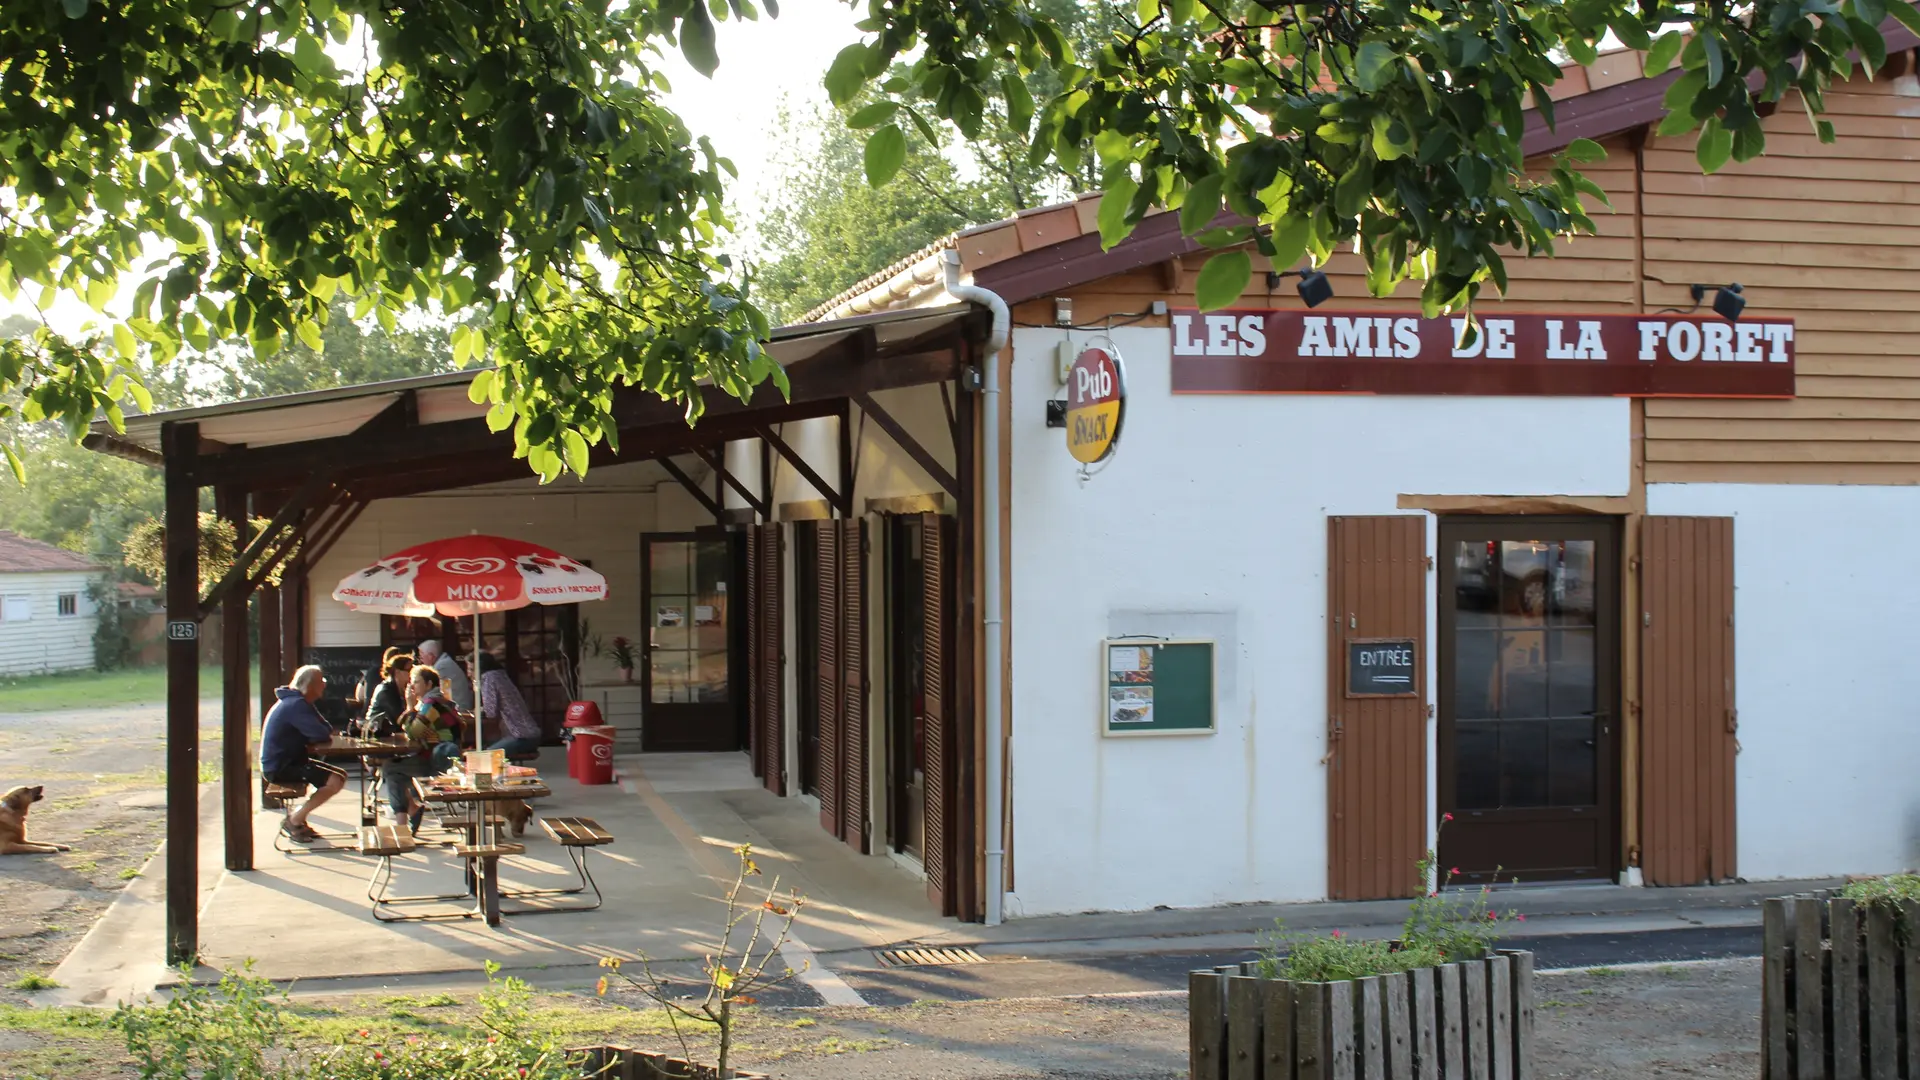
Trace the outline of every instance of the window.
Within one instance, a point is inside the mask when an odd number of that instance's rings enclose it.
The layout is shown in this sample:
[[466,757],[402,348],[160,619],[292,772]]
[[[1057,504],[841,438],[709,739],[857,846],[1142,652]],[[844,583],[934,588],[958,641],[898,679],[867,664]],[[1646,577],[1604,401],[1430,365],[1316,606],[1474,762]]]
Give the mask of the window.
[[6,596],[0,603],[0,621],[11,622],[22,622],[31,620],[32,610],[32,600],[30,596],[16,596]]
[[78,612],[78,595],[73,593],[58,594],[57,603],[57,614],[62,617],[76,616]]

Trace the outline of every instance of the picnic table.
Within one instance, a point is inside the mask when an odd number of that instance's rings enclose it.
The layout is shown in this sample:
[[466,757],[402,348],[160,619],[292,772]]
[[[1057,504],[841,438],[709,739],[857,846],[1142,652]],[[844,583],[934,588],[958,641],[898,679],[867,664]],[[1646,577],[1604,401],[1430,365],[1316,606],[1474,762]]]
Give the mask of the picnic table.
[[465,842],[454,845],[455,854],[467,861],[468,883],[489,926],[498,926],[501,920],[498,866],[500,857],[524,854],[526,845],[501,838],[497,816],[485,812],[493,805],[510,801],[539,799],[552,795],[551,789],[538,778],[501,778],[485,789],[443,776],[415,778],[413,784],[422,802],[441,805],[449,811],[461,813],[466,834]]
[[421,748],[404,738],[372,739],[341,735],[336,735],[329,743],[309,748],[309,753],[316,758],[328,761],[358,760],[360,764],[359,779],[362,828],[377,824],[376,805],[370,791],[369,779],[375,763],[416,753]]

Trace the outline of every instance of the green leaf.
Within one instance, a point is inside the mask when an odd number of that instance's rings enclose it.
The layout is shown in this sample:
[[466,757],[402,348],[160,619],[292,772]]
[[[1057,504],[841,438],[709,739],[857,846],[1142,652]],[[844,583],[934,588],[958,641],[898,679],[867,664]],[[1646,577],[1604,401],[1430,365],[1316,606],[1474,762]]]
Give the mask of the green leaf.
[[490,394],[495,376],[495,372],[490,370],[482,370],[475,373],[469,387],[468,395],[471,402],[478,404],[486,402]]
[[[23,485],[28,481],[24,464],[10,444],[0,444],[0,452],[4,452],[6,460],[17,482]],[[69,0],[69,10],[72,5],[72,0]],[[80,0],[83,7],[86,0]]]
[[1270,238],[1273,249],[1271,260],[1273,267],[1278,269],[1291,267],[1300,261],[1305,254],[1312,230],[1311,218],[1303,215],[1288,215],[1274,223]]
[[1336,213],[1345,218],[1357,217],[1371,196],[1373,180],[1372,160],[1363,156],[1357,160],[1347,173],[1340,178],[1335,187],[1334,204]]
[[[1871,27],[1878,27],[1886,18],[1889,13],[1889,7],[1886,0],[1853,0],[1854,16]],[[1896,0],[1894,7],[1905,6],[1911,8],[1911,3],[1900,0]]]
[[1765,134],[1761,124],[1753,123],[1734,131],[1732,156],[1735,161],[1740,162],[1750,161],[1765,151]]
[[[70,19],[79,19],[85,16],[89,5],[87,0],[63,0],[63,9],[66,16]],[[19,473],[16,465],[16,473],[21,477],[24,484],[24,474]],[[11,449],[8,456],[12,455]]]
[[1369,93],[1379,90],[1385,83],[1397,55],[1391,47],[1381,41],[1369,41],[1362,44],[1354,58],[1354,82],[1359,89]]
[[1415,149],[1411,135],[1403,123],[1391,115],[1382,113],[1374,116],[1372,123],[1372,147],[1376,158],[1382,161],[1397,160]]
[[1905,2],[1898,2],[1890,5],[1888,9],[1889,14],[1911,31],[1920,35],[1920,8],[1911,3]]
[[1123,240],[1132,229],[1126,217],[1139,186],[1130,175],[1123,174],[1116,178],[1108,180],[1098,208],[1097,219],[1103,250],[1110,249]]
[[316,353],[322,352],[324,347],[320,328],[311,321],[303,321],[296,327],[296,334],[300,340]]
[[1009,71],[1003,75],[1001,82],[1002,93],[1006,108],[1009,127],[1022,136],[1027,134],[1035,109],[1035,104],[1023,78],[1017,72]]
[[1638,19],[1629,14],[1623,13],[1608,22],[1608,26],[1627,48],[1644,52],[1650,48],[1652,40],[1648,32]]
[[1147,26],[1160,16],[1162,8],[1161,0],[1137,0],[1136,9],[1136,15],[1138,24],[1143,27]]
[[589,447],[584,438],[576,431],[570,428],[562,432],[562,447],[567,468],[578,476],[585,476],[588,470],[589,456]]
[[1195,291],[1199,310],[1212,311],[1227,307],[1238,300],[1250,282],[1252,267],[1250,255],[1244,249],[1214,254],[1202,268],[1196,278]]
[[1710,88],[1718,86],[1725,75],[1725,57],[1722,44],[1719,39],[1710,32],[1703,31],[1699,38],[1704,52],[1706,67],[1706,86]]
[[1564,153],[1568,159],[1581,163],[1603,161],[1607,155],[1606,150],[1596,141],[1584,137],[1575,139],[1569,143]]
[[1835,127],[1832,122],[1822,119],[1815,122],[1817,137],[1821,143],[1830,144],[1834,142],[1836,137]]
[[679,33],[679,43],[684,57],[695,70],[710,78],[717,68],[719,62],[715,45],[715,28],[705,7],[697,1],[682,20]]
[[1669,113],[1658,128],[1658,134],[1665,136],[1682,134],[1693,129],[1696,123],[1692,111],[1692,106],[1695,99],[1705,87],[1705,75],[1698,71],[1688,71],[1673,83],[1665,94],[1663,102]]
[[1696,149],[1696,157],[1703,171],[1710,174],[1724,166],[1732,155],[1735,136],[1722,125],[1719,117],[1709,117],[1702,126]]
[[1646,77],[1651,78],[1664,73],[1672,64],[1685,42],[1683,35],[1679,30],[1671,30],[1662,34],[1652,45],[1647,54],[1644,67]]
[[892,119],[899,110],[899,103],[892,101],[881,101],[867,106],[854,113],[847,121],[848,126],[857,130],[864,130],[876,127]]
[[863,159],[865,174],[870,186],[877,188],[884,185],[896,175],[904,163],[907,147],[905,134],[897,125],[888,124],[870,135],[865,144]]
[[866,81],[867,46],[858,43],[844,47],[835,57],[824,78],[824,83],[832,103],[838,106],[845,106],[855,98]]
[[1189,188],[1180,211],[1181,230],[1183,234],[1191,236],[1206,228],[1219,213],[1221,208],[1222,190],[1226,177],[1224,173],[1215,173],[1194,182]]

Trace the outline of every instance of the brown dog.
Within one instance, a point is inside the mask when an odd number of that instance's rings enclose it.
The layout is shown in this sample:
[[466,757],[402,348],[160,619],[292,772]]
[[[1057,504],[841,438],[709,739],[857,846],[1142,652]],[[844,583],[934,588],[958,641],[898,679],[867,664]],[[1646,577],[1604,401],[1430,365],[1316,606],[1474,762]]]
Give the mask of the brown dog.
[[513,837],[523,837],[525,828],[534,813],[532,806],[526,800],[512,800],[500,804],[499,811],[506,819]]
[[63,844],[32,842],[26,838],[26,821],[31,804],[43,798],[43,788],[38,786],[30,787],[14,787],[0,798],[0,855],[40,853],[47,854],[72,851],[71,847]]

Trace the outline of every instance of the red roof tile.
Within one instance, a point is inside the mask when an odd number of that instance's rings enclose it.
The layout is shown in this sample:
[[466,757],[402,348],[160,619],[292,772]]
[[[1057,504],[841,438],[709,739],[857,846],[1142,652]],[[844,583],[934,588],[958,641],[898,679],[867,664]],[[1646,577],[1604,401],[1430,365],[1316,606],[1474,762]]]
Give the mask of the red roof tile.
[[103,570],[101,566],[84,556],[43,542],[23,537],[10,531],[0,530],[0,573],[35,572],[86,572]]

